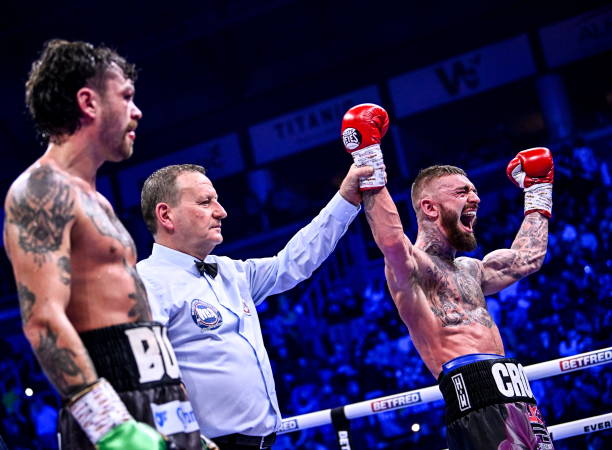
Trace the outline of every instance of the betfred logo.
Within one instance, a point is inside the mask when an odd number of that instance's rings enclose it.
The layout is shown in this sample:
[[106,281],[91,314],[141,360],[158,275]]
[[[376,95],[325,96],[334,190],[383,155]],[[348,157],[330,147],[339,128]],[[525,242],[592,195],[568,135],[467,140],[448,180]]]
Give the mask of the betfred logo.
[[293,431],[298,429],[298,424],[297,420],[293,419],[289,419],[287,420],[283,420],[282,423],[280,431],[282,432]]
[[371,408],[373,412],[377,412],[396,409],[405,407],[409,405],[415,404],[421,402],[421,396],[419,392],[403,394],[381,400],[371,402]]
[[559,362],[561,371],[565,371],[574,370],[580,368],[603,363],[608,361],[612,361],[612,350],[603,350],[587,355],[571,358],[564,359]]

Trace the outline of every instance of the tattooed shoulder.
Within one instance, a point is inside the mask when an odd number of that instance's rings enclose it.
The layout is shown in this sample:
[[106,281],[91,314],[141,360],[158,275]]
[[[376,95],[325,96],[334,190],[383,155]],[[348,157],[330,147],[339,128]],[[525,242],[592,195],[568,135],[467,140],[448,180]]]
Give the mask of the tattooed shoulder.
[[480,279],[482,274],[482,263],[474,258],[464,257],[460,257],[455,260],[457,266],[465,271],[475,279]]
[[23,183],[15,185],[7,204],[8,222],[18,227],[18,245],[24,252],[33,254],[35,262],[40,266],[48,260],[48,254],[59,249],[63,241],[65,229],[74,218],[74,195],[73,190],[66,177],[47,165],[42,165],[28,173]]

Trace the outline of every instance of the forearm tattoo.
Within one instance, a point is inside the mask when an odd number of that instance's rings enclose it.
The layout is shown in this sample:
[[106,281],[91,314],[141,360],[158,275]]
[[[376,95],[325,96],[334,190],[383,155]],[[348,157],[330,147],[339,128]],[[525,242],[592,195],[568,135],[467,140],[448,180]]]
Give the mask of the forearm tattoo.
[[18,244],[25,253],[34,253],[34,261],[40,267],[47,259],[48,253],[57,250],[62,243],[63,234],[67,224],[75,217],[73,214],[74,202],[72,198],[69,185],[48,166],[42,166],[31,172],[24,194],[15,197],[9,207],[9,222],[16,225],[19,229],[19,235]]
[[530,254],[539,253],[546,249],[548,238],[548,219],[538,213],[531,213],[525,217],[511,248],[514,250],[524,251]]
[[58,337],[48,324],[45,330],[40,332],[39,339],[39,343],[35,350],[39,361],[49,378],[63,395],[68,395],[81,389],[87,382],[86,377],[82,370],[78,365],[76,361],[76,354],[72,349],[59,347],[57,342]]
[[[367,191],[363,193],[363,199],[365,214],[375,240],[380,247],[383,244],[383,235],[404,236],[403,228],[399,214],[393,202],[390,198],[382,197],[378,197],[384,194],[378,193],[371,193]],[[384,195],[389,196],[388,193]]]
[[537,213],[532,213],[525,217],[510,250],[502,250],[495,252],[485,260],[488,268],[492,269],[498,278],[501,279],[508,277],[514,280],[519,280],[539,269],[545,258],[548,239],[548,219]]
[[36,300],[36,296],[27,286],[23,284],[18,282],[17,285],[17,290],[20,307],[22,322],[25,324],[30,318],[32,313],[32,309],[34,304]]

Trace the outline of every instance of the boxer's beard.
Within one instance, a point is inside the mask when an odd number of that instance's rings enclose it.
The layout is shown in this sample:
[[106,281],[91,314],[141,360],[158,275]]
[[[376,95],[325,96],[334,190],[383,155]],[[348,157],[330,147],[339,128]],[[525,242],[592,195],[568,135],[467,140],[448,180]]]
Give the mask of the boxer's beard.
[[456,250],[467,252],[473,251],[477,246],[477,242],[473,233],[466,232],[460,229],[458,224],[459,222],[459,215],[450,209],[446,209],[443,205],[440,205],[441,209],[441,223],[444,230],[446,231],[449,242]]

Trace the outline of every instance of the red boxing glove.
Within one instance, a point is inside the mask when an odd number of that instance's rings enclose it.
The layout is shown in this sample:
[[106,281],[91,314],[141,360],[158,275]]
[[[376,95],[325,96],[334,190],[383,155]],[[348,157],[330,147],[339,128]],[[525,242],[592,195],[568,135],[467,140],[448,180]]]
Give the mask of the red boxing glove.
[[554,176],[554,165],[552,155],[549,149],[542,147],[536,147],[519,152],[515,158],[511,160],[507,167],[506,172],[510,180],[516,185],[524,190],[525,194],[525,214],[533,212],[539,212],[547,217],[551,218],[552,202],[552,187]]
[[364,103],[350,108],[343,117],[342,128],[342,136],[344,147],[352,156],[357,167],[368,165],[374,167],[374,173],[369,177],[360,178],[360,190],[378,189],[386,184],[383,156],[380,147],[380,141],[387,131],[389,126],[389,120],[387,112],[380,106],[369,103]]

